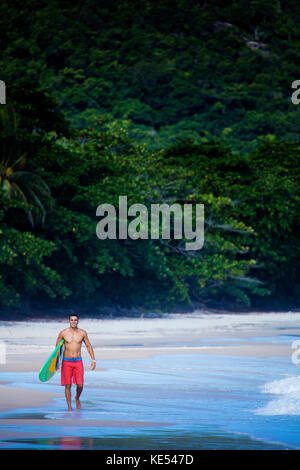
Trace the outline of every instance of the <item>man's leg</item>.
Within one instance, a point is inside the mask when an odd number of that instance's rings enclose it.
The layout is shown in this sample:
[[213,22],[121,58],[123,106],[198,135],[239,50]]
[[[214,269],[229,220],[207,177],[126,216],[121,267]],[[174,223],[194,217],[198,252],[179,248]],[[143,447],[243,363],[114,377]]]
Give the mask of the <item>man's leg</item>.
[[68,407],[68,411],[72,411],[71,402],[71,384],[66,384],[65,387],[65,394]]
[[81,394],[83,389],[83,385],[77,385],[75,400],[76,400],[76,407],[77,409],[81,409],[81,404],[79,400],[79,398]]
[[81,409],[81,404],[79,400],[79,398],[81,394],[83,389],[84,378],[84,374],[83,363],[81,359],[80,361],[76,362],[75,371],[74,369],[75,377],[75,382],[77,386],[76,395],[75,400],[76,398],[76,407],[77,409]]

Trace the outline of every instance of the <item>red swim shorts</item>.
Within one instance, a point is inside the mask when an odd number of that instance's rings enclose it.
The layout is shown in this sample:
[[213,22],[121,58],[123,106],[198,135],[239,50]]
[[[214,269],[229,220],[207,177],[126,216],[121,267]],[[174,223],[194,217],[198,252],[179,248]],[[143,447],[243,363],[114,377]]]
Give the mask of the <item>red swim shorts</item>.
[[73,383],[79,385],[83,385],[84,381],[84,372],[83,363],[81,358],[75,359],[64,358],[62,362],[61,373],[61,385],[65,385],[72,384],[72,377],[73,379]]

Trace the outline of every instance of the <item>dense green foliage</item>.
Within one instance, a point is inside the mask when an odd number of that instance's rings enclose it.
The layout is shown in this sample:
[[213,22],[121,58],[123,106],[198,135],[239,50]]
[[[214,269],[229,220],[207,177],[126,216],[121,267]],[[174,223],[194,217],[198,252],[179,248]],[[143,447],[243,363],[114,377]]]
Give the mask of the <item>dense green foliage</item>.
[[245,154],[257,147],[259,137],[267,135],[285,140],[299,140],[298,110],[291,103],[291,82],[298,78],[300,35],[299,27],[300,15],[297,1],[262,0],[214,1],[178,0],[101,0],[51,1],[25,0],[21,3],[3,0],[0,6],[0,28],[1,50],[0,62],[1,78],[10,84],[23,75],[39,86],[47,87],[76,128],[83,128],[94,123],[95,116],[105,116],[118,127],[127,127],[130,137],[147,145],[151,149],[158,149],[175,143],[177,137],[194,139],[199,143],[221,138],[236,152],[241,151]]
[[[291,103],[291,82],[298,77],[295,63],[299,41],[298,13],[293,2],[249,1],[229,2],[221,7],[220,2],[172,1],[76,1],[70,6],[64,1],[41,2],[25,0],[21,7],[15,2],[2,2],[0,8],[0,35],[3,46],[0,56],[1,79],[7,82],[7,105],[0,105],[0,309],[23,311],[68,308],[89,312],[101,312],[104,306],[163,311],[200,305],[241,308],[245,306],[290,308],[299,305],[300,292],[299,229],[299,184],[300,150],[297,107]],[[131,239],[99,240],[96,235],[98,204],[107,203],[117,206],[121,195],[127,195],[129,205],[142,202],[151,211],[151,204],[205,204],[205,240],[203,249],[191,252],[184,249],[185,239]]]

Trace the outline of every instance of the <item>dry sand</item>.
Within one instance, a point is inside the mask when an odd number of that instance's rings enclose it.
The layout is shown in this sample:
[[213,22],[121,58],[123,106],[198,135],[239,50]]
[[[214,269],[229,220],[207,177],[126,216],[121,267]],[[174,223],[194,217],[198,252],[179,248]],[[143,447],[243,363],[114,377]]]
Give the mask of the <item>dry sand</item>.
[[23,389],[6,385],[0,385],[0,394],[1,398],[0,409],[2,411],[7,411],[7,410],[21,407],[24,408],[31,408],[45,406],[50,400],[61,395],[45,391],[41,392],[34,390]]

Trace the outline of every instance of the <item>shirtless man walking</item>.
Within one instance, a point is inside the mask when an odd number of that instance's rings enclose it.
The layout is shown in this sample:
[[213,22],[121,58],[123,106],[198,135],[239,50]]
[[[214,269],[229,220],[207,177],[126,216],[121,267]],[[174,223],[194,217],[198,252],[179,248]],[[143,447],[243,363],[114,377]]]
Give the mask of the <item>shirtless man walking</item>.
[[64,338],[64,347],[65,345],[64,355],[61,368],[61,385],[65,387],[65,394],[68,407],[68,411],[72,411],[71,400],[71,393],[72,377],[73,379],[73,383],[77,385],[75,398],[76,402],[76,408],[81,410],[81,404],[79,398],[83,390],[84,376],[84,370],[81,355],[81,350],[82,342],[84,342],[92,359],[91,370],[95,370],[96,363],[93,349],[89,341],[86,331],[78,328],[78,315],[72,313],[69,318],[70,327],[61,331],[58,336],[56,343],[56,347]]

